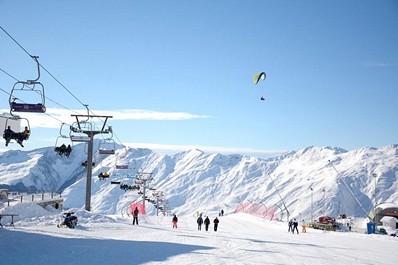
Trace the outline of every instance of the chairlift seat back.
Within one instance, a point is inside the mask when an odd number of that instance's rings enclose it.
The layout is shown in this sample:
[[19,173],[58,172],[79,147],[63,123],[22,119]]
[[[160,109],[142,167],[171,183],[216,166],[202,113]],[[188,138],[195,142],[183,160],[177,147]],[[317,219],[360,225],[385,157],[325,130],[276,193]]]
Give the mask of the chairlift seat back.
[[35,104],[19,103],[17,103],[13,102],[12,104],[11,102],[11,111],[14,112],[33,112],[44,113],[46,112],[46,108],[43,104],[39,103]]
[[110,155],[115,154],[115,150],[101,149],[97,152],[99,152],[99,154],[106,154]]

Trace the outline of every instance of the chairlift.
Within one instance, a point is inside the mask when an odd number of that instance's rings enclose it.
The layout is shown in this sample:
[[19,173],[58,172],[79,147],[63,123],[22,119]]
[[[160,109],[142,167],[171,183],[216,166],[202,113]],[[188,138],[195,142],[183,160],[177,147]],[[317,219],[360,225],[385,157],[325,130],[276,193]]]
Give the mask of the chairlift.
[[109,173],[106,171],[103,173],[101,172],[98,176],[98,177],[100,180],[104,180],[110,177]]
[[141,185],[145,184],[145,181],[140,179],[136,179],[135,182],[136,184]]
[[118,165],[117,163],[116,168],[117,169],[128,169],[128,165]]
[[128,158],[124,157],[117,157],[116,162],[115,168],[118,169],[126,170],[131,168],[129,166],[129,162]]
[[64,154],[68,157],[70,154],[72,150],[73,143],[70,138],[70,137],[65,134],[64,134],[63,130],[65,123],[62,123],[61,127],[60,128],[59,135],[56,140],[54,150],[55,151],[60,155],[62,156]]
[[70,127],[71,132],[72,132],[76,133],[81,134],[87,131],[92,131],[92,123],[87,121],[82,121],[78,122],[73,122],[71,126]]
[[123,191],[132,190],[140,190],[140,186],[136,185],[135,185],[134,181],[133,181],[130,179],[125,179],[120,182],[120,189],[125,190]]
[[84,134],[84,131],[91,131],[92,129],[92,125],[90,122],[84,121],[79,122],[81,123],[74,122],[70,127],[70,135],[69,137],[72,142],[83,142],[87,143],[91,141],[91,139],[88,135]]
[[[14,85],[11,91],[9,99],[10,110],[10,114],[14,116],[13,112],[29,112],[42,113],[46,112],[45,101],[44,86],[38,81],[40,77],[40,65],[38,61],[39,56],[31,56],[36,61],[38,70],[38,77],[34,80],[21,81],[17,81]],[[30,95],[29,100],[31,102],[31,98],[33,94],[38,95],[38,103],[30,103],[24,102],[27,95]]]
[[115,142],[112,138],[109,138],[105,139],[101,139],[99,142],[99,146],[98,153],[100,154],[111,155],[115,154],[115,146],[116,146]]
[[[81,166],[87,167],[88,166],[88,162],[86,159],[85,161],[81,163]],[[95,162],[92,162],[92,166],[94,167],[95,166]]]
[[[6,141],[6,145],[7,147],[11,140],[15,140],[18,143],[23,147],[24,147],[22,143],[24,140],[28,140],[30,136],[30,126],[29,121],[28,119],[17,116],[9,116],[4,114],[0,117],[5,120],[4,121],[4,130],[3,137]],[[21,126],[21,121],[25,121],[22,124]]]

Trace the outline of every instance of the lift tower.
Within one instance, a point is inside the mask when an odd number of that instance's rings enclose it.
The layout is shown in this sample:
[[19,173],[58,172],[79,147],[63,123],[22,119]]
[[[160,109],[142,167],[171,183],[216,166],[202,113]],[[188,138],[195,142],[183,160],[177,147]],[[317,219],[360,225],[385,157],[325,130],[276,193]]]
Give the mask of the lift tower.
[[[88,145],[87,158],[87,170],[86,191],[85,210],[90,211],[91,209],[91,185],[92,177],[93,155],[93,144],[94,136],[98,134],[105,134],[113,132],[110,126],[106,127],[106,123],[108,119],[113,117],[111,116],[102,116],[92,115],[86,114],[88,115],[70,115],[76,118],[76,123],[73,123],[77,126],[70,126],[70,130],[75,133],[88,135],[87,137],[75,136],[71,135],[71,140],[75,142],[84,142]],[[88,121],[93,118],[104,119],[102,128],[99,130],[94,130],[92,124]]]

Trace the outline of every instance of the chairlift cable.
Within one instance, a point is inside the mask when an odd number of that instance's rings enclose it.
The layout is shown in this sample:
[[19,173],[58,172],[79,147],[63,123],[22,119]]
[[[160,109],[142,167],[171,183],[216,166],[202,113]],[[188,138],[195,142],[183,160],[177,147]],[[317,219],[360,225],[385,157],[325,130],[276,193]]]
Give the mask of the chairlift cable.
[[[74,111],[67,107],[61,104],[46,96],[44,96],[45,99],[50,101],[59,106],[63,108],[71,111],[77,114],[79,114],[78,112]],[[7,75],[11,78],[15,80],[15,81],[19,81],[18,79],[6,71],[0,68],[0,72],[1,71]],[[11,94],[7,92],[6,92],[9,96]],[[26,86],[29,87],[29,85]]]
[[[42,69],[48,74],[62,87],[73,97],[81,104],[84,106],[85,104],[83,103],[64,85],[52,74],[39,62],[37,60],[37,62]],[[19,43],[2,27],[0,25],[0,27],[5,34],[10,38],[26,53],[34,60],[36,61],[35,57],[33,56]]]
[[[76,113],[78,113],[61,104],[57,102],[46,96],[44,96],[45,98],[46,99],[63,108],[71,111]],[[0,68],[0,72],[1,71],[11,78],[17,81],[19,81],[18,79],[6,71]],[[47,113],[43,113],[53,118],[62,123],[66,123],[58,119]],[[0,90],[4,92],[5,93],[10,96],[11,94],[3,89],[0,88]],[[21,101],[24,103],[27,103],[25,102]]]
[[[85,104],[78,98],[61,82],[52,74],[39,62],[38,61],[39,66],[48,74],[62,87],[74,98],[82,105],[87,108],[87,104]],[[2,27],[0,25],[1,30],[12,40],[27,54],[34,60],[36,61],[34,56],[33,56],[17,41]],[[114,132],[114,135],[120,144],[122,144],[120,140]],[[55,101],[51,100],[54,103],[67,109],[69,109],[57,103]],[[0,69],[2,71],[8,75],[4,70]],[[60,120],[54,117],[53,118],[59,121]],[[48,116],[52,117],[51,115],[47,114]],[[94,114],[91,110],[89,111]],[[11,76],[10,74],[11,78],[15,78]]]
[[[47,113],[42,113],[62,123],[64,123],[64,122],[57,118]],[[11,94],[9,93],[3,89],[1,87],[0,90],[9,95]],[[22,103],[27,103],[25,102],[21,100]]]
[[[124,146],[120,139],[119,139],[114,131],[112,133],[114,138],[115,137],[116,138],[118,143],[123,146]],[[95,115],[93,111],[92,110],[88,110],[94,115]],[[102,122],[104,121],[100,118],[98,119]]]
[[32,58],[32,55],[20,44],[7,32],[4,28],[0,26],[0,27],[6,35],[14,41],[20,48]]

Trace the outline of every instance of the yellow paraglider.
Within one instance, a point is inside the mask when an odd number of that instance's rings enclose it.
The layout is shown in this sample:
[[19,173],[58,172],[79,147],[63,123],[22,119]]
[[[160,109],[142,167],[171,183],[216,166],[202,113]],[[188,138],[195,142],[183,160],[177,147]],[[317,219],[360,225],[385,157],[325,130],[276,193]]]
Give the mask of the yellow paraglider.
[[266,75],[265,72],[260,72],[262,73],[257,73],[255,74],[253,80],[255,85],[256,84],[257,84],[261,78],[261,80],[264,80],[266,79]]
[[[261,78],[261,80],[265,80],[266,79],[266,75],[265,72],[260,72],[262,73],[256,73],[254,76],[253,80],[255,85],[257,85],[260,80]],[[262,97],[259,99],[263,101],[266,99],[263,97]]]

